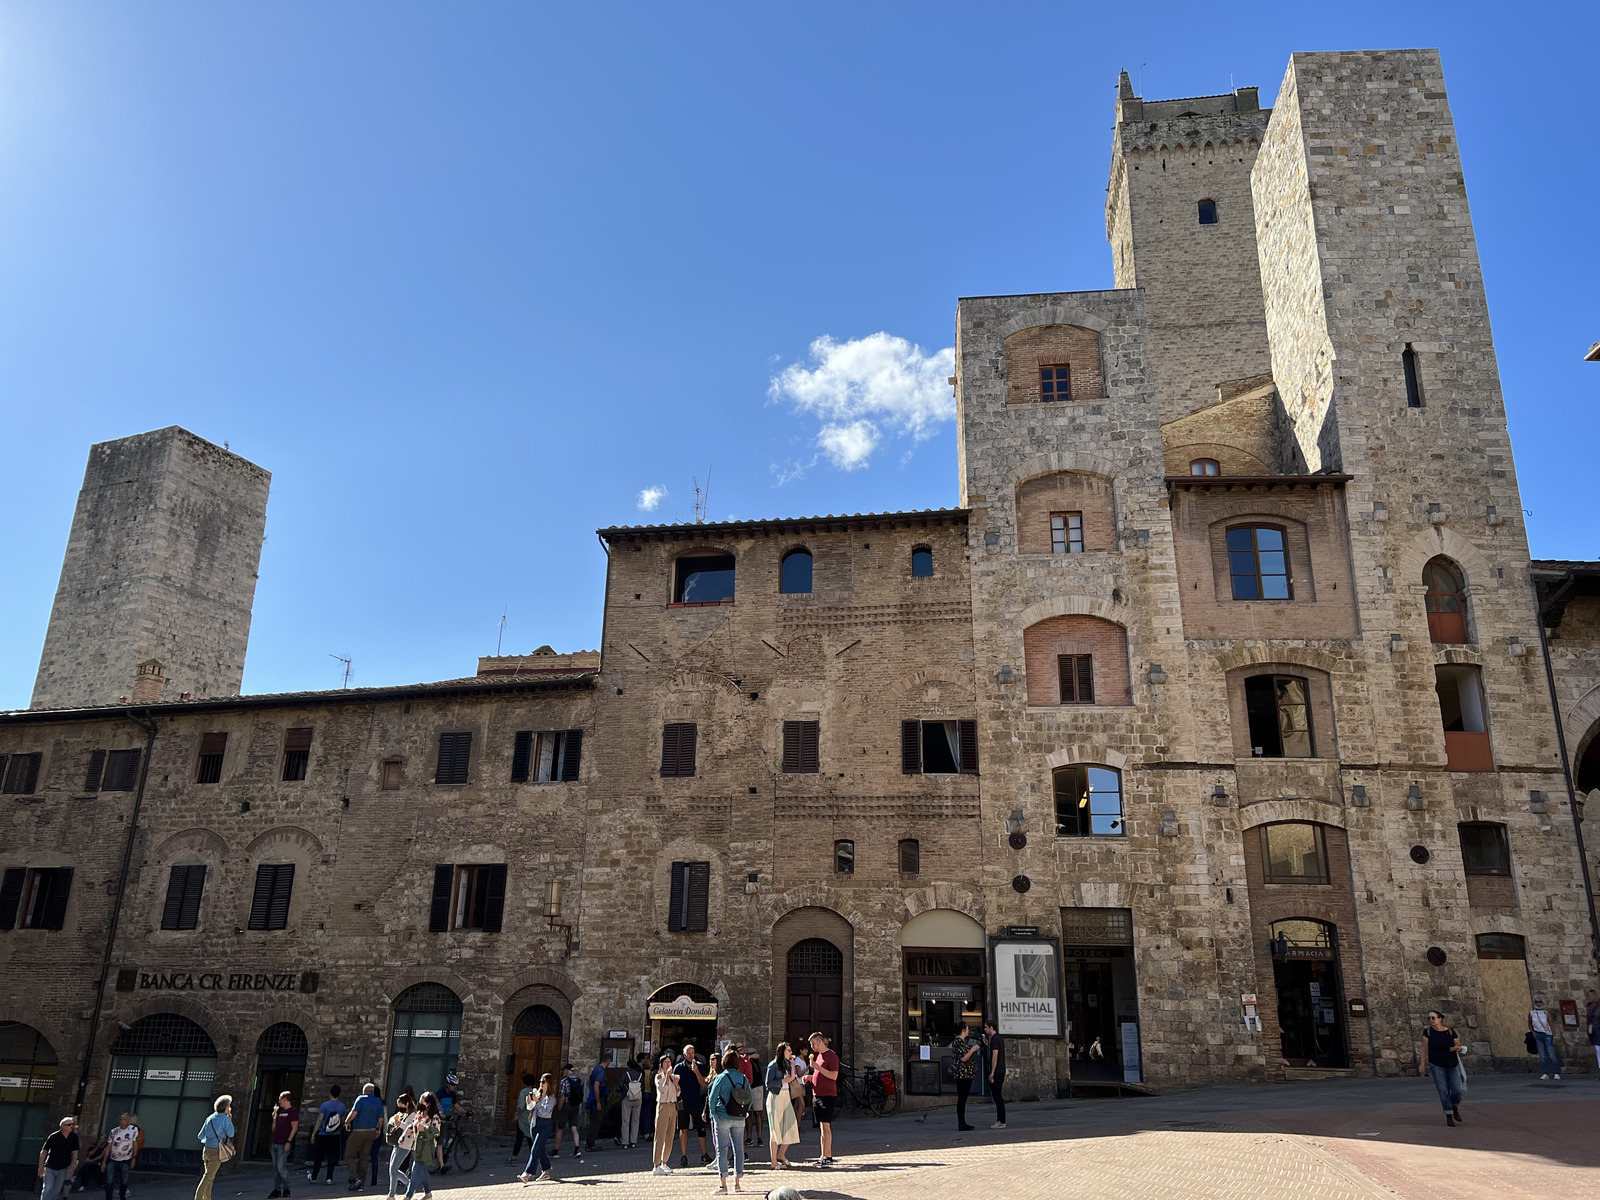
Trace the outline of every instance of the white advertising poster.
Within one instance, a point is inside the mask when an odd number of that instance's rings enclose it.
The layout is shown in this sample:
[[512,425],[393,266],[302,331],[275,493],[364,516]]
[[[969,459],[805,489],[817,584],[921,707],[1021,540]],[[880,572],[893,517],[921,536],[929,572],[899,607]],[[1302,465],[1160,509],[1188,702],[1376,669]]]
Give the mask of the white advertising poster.
[[1061,970],[1055,945],[1043,940],[996,941],[993,948],[998,1030],[1003,1035],[1061,1037]]

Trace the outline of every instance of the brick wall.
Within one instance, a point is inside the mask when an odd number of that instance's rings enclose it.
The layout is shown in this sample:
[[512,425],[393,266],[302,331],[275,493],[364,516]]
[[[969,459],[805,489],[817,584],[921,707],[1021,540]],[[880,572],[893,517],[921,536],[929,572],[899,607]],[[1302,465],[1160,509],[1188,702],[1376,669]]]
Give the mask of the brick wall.
[[1061,705],[1058,656],[1091,654],[1093,659],[1095,705],[1127,705],[1132,703],[1126,632],[1122,626],[1110,621],[1088,616],[1060,616],[1038,622],[1023,631],[1028,705],[1033,706]]
[[1103,477],[1081,472],[1057,472],[1023,482],[1016,487],[1016,499],[1018,552],[1024,554],[1051,554],[1053,550],[1051,516],[1058,513],[1081,512],[1084,552],[1105,551],[1115,549],[1115,519],[1111,481]]
[[1007,338],[1004,345],[1007,404],[1025,404],[1039,402],[1041,398],[1040,367],[1070,364],[1070,397],[1074,402],[1104,398],[1099,338],[1093,330],[1065,325],[1026,328]]

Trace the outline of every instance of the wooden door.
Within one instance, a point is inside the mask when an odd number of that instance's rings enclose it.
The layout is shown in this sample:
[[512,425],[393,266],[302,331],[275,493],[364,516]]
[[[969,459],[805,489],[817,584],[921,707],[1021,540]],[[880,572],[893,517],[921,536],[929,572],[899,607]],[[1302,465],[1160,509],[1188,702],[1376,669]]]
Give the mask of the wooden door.
[[788,981],[788,996],[785,1038],[794,1046],[803,1047],[812,1032],[821,1032],[830,1038],[832,1048],[842,1055],[844,1051],[841,1039],[842,1027],[842,976],[825,976],[821,977],[791,977]]
[[513,1070],[507,1097],[507,1121],[513,1124],[517,1121],[515,1106],[517,1097],[524,1087],[521,1077],[524,1072],[532,1073],[535,1083],[545,1073],[551,1074],[553,1082],[560,1080],[562,1063],[562,1038],[558,1036],[519,1036],[513,1038]]

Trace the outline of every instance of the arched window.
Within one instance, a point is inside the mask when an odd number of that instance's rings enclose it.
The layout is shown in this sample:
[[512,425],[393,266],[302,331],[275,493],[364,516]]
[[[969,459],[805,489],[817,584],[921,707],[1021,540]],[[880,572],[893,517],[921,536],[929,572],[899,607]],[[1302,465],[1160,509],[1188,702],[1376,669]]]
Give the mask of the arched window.
[[1272,526],[1238,526],[1228,529],[1226,535],[1233,600],[1293,599],[1284,529]]
[[258,1067],[286,1068],[304,1071],[307,1062],[309,1049],[307,1037],[299,1026],[291,1022],[279,1022],[267,1028],[258,1039],[257,1045]]
[[0,1021],[0,1076],[5,1077],[4,1087],[0,1087],[0,1164],[34,1164],[40,1143],[51,1131],[50,1112],[57,1068],[57,1056],[45,1037],[30,1026],[12,1021]]
[[514,1028],[515,1036],[560,1037],[563,1032],[563,1024],[559,1015],[552,1009],[544,1005],[531,1005],[523,1010],[517,1019]]
[[1078,764],[1057,769],[1053,774],[1057,837],[1088,836],[1124,836],[1126,832],[1120,784],[1120,773],[1112,768],[1096,765]]
[[787,958],[787,972],[790,977],[823,977],[842,976],[844,968],[843,954],[832,942],[819,938],[809,938],[798,943],[789,950]]
[[916,875],[920,873],[920,842],[916,839],[902,839],[899,843],[899,867],[901,875]]
[[853,840],[836,840],[834,844],[834,869],[836,874],[845,875],[853,875],[855,871],[855,844]]
[[141,1019],[120,1034],[111,1048],[112,1072],[104,1113],[106,1121],[113,1125],[122,1111],[137,1112],[145,1137],[140,1161],[185,1165],[199,1162],[198,1145],[194,1133],[212,1110],[218,1053],[208,1033],[194,1021],[175,1013],[158,1013]]
[[1427,589],[1425,599],[1430,639],[1435,644],[1464,644],[1469,642],[1466,620],[1466,598],[1464,581],[1457,567],[1448,558],[1436,557],[1427,563],[1423,572],[1423,581]]
[[1328,860],[1322,825],[1305,822],[1284,822],[1261,826],[1258,831],[1265,882],[1275,884],[1325,884],[1329,882]]
[[715,603],[733,600],[735,587],[735,558],[730,555],[700,555],[678,559],[675,564],[673,603]]
[[1216,200],[1207,198],[1198,201],[1198,222],[1202,225],[1213,225],[1218,223],[1218,216]]
[[394,1006],[394,1021],[386,1095],[393,1097],[409,1085],[418,1096],[425,1090],[438,1091],[447,1073],[454,1071],[458,1060],[463,1006],[455,993],[443,985],[429,982],[415,985],[399,995]]
[[1201,458],[1190,461],[1189,472],[1191,476],[1220,476],[1220,466],[1218,460],[1209,458]]
[[918,547],[913,550],[911,558],[911,576],[918,578],[929,577],[933,576],[933,555],[930,547]]
[[810,594],[813,589],[813,557],[809,551],[804,549],[794,549],[783,557],[780,568],[780,593],[785,594]]

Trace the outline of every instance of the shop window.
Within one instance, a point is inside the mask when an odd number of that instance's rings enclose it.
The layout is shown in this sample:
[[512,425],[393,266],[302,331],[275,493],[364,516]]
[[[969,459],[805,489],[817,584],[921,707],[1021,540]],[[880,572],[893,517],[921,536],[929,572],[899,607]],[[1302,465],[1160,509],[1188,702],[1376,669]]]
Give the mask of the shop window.
[[307,773],[310,747],[312,743],[313,729],[308,727],[288,729],[285,734],[282,780],[292,782],[305,781]]
[[819,773],[819,738],[820,724],[816,721],[784,721],[782,729],[782,771],[789,774],[806,773]]
[[1245,696],[1252,756],[1271,758],[1287,757],[1304,758],[1314,757],[1307,679],[1293,676],[1261,675],[1247,678],[1244,682]]
[[693,777],[696,771],[697,724],[692,722],[680,722],[664,724],[660,777]]
[[1436,665],[1436,690],[1446,743],[1447,771],[1488,772],[1495,769],[1490,745],[1479,667],[1459,664]]
[[196,783],[201,784],[217,784],[221,779],[228,735],[225,731],[202,734],[196,769]]
[[920,842],[915,839],[902,839],[899,843],[899,870],[902,875],[920,875]]
[[1276,884],[1327,884],[1329,880],[1328,862],[1323,829],[1319,824],[1301,822],[1287,822],[1262,826],[1259,830],[1263,868],[1265,882]]
[[439,735],[438,757],[435,781],[437,785],[462,785],[468,782],[471,751],[472,735],[470,731],[444,732]]
[[1051,513],[1051,552],[1057,554],[1080,554],[1084,552],[1083,526],[1083,512]]
[[1201,458],[1190,461],[1189,472],[1191,476],[1220,476],[1220,465],[1218,460],[1209,458]]
[[1111,768],[1096,765],[1078,764],[1057,769],[1053,774],[1057,837],[1106,836],[1124,836],[1126,832],[1120,783],[1120,773]]
[[1412,344],[1406,343],[1402,355],[1402,364],[1408,407],[1419,408],[1425,406],[1419,371],[1418,357]]
[[934,572],[933,561],[933,554],[930,548],[924,547],[918,547],[913,550],[911,558],[911,575],[915,578],[921,578],[932,577]]
[[192,930],[197,928],[199,911],[203,894],[207,868],[204,864],[175,865],[171,868],[160,927],[164,930]]
[[101,789],[107,792],[132,791],[137,788],[141,755],[141,750],[137,749],[111,750],[107,755]]
[[1472,822],[1458,825],[1464,875],[1466,880],[1469,904],[1482,907],[1518,907],[1518,900],[1512,873],[1511,855],[1506,826],[1498,823]]
[[705,555],[677,559],[675,565],[673,602],[683,604],[717,603],[733,601],[735,593],[735,558],[730,555]]
[[1088,654],[1058,656],[1058,663],[1059,704],[1094,704],[1094,681],[1093,656]]
[[511,771],[511,782],[570,782],[579,779],[583,734],[581,729],[559,731],[519,731],[515,735]]
[[0,881],[0,930],[25,929],[60,930],[63,926],[74,872],[73,868],[50,867],[46,868],[9,868]]
[[1272,526],[1241,526],[1228,529],[1226,535],[1233,600],[1293,599],[1292,585],[1289,573],[1284,529]]
[[1042,402],[1065,401],[1071,399],[1070,364],[1060,362],[1059,364],[1041,365],[1039,369],[1040,383],[1040,393],[1039,398]]
[[1200,200],[1197,207],[1198,223],[1202,225],[1214,225],[1218,223],[1218,213],[1216,201],[1208,198]]
[[12,1020],[0,1020],[0,1077],[6,1080],[0,1094],[0,1165],[34,1165],[41,1142],[54,1126],[51,1110],[55,1095],[57,1057],[48,1040],[32,1027]]
[[403,780],[403,760],[397,759],[387,759],[380,763],[380,789],[385,790],[399,790]]
[[901,736],[902,772],[908,774],[939,774],[978,773],[978,752],[975,720],[903,720]]
[[[196,1022],[175,1013],[156,1013],[138,1020],[123,1029],[111,1047],[112,1066],[105,1111],[108,1124],[115,1124],[120,1111],[137,1113],[143,1141],[139,1154],[141,1169],[152,1164],[198,1168],[200,1157],[194,1134],[212,1110],[218,1051],[209,1036]],[[235,1120],[240,1116],[240,1104],[235,1103]]]
[[853,875],[855,871],[855,843],[851,840],[835,840],[834,845],[834,872],[839,875]]
[[457,995],[444,985],[429,982],[415,985],[401,994],[394,1004],[394,1023],[390,1051],[387,1095],[393,1097],[409,1086],[414,1095],[442,1089],[447,1073],[457,1070],[463,1007]]
[[810,594],[813,590],[813,557],[809,551],[804,549],[797,549],[791,551],[783,557],[780,567],[780,593],[785,594]]
[[1464,581],[1458,569],[1449,559],[1439,557],[1430,561],[1424,568],[1423,579],[1426,589],[1425,602],[1430,639],[1434,644],[1465,644],[1469,642],[1466,620],[1466,598]]
[[259,864],[247,928],[251,930],[282,930],[286,928],[295,871],[295,863]]
[[36,788],[42,760],[42,752],[13,754],[4,760],[3,784],[0,784],[0,792],[7,794],[33,794]]
[[504,863],[475,865],[436,864],[429,927],[430,932],[469,930],[498,933],[502,927],[508,867]]
[[709,861],[676,861],[671,866],[668,932],[705,932],[708,928],[709,889]]

